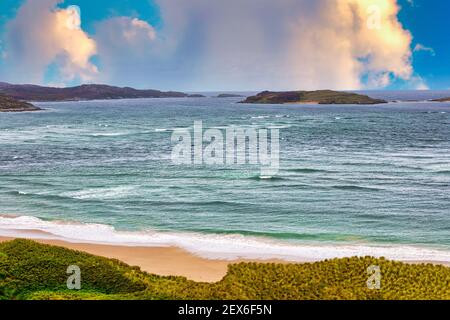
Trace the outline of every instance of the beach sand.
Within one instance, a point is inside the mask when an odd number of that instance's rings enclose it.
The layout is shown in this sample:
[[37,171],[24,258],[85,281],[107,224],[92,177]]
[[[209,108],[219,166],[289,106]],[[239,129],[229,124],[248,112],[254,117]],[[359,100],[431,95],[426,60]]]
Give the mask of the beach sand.
[[[154,274],[165,276],[183,276],[195,281],[210,282],[220,281],[226,274],[228,265],[232,261],[210,260],[195,256],[181,249],[173,247],[132,247],[105,245],[73,243],[56,240],[34,240],[40,243],[60,246],[71,249],[86,252],[94,255],[117,259],[132,266],[138,266],[144,271]],[[13,240],[12,238],[0,237],[0,242],[9,240]]]
[[[174,247],[135,247],[107,245],[79,243],[75,243],[58,240],[50,240],[34,239],[30,236],[25,238],[31,239],[40,243],[58,246],[89,253],[95,255],[110,258],[117,259],[131,266],[138,266],[144,271],[163,276],[182,276],[194,281],[205,282],[215,282],[219,281],[226,275],[229,264],[241,262],[245,260],[212,260],[196,256],[182,249]],[[9,237],[0,237],[0,242],[12,240],[15,238]],[[282,262],[274,260],[272,262]]]
[[[263,262],[290,263],[286,261],[276,260],[219,260],[202,258],[180,248],[174,247],[135,247],[115,245],[109,245],[85,243],[77,243],[60,240],[41,239],[46,235],[46,232],[29,230],[24,234],[22,230],[20,238],[24,238],[33,240],[43,244],[53,245],[84,252],[103,257],[117,259],[131,266],[137,266],[149,273],[164,276],[182,276],[194,281],[203,282],[215,282],[219,281],[226,275],[229,264],[244,262]],[[407,263],[426,263],[439,264],[450,266],[449,263],[433,261],[407,261]],[[17,237],[0,236],[0,242],[9,241]]]

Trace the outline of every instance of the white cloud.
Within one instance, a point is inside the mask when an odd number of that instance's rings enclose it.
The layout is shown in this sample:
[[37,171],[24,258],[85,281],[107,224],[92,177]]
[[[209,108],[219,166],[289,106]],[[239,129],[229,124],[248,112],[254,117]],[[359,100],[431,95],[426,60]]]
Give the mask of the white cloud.
[[16,17],[7,24],[5,47],[7,55],[2,73],[6,73],[8,81],[42,83],[48,67],[55,63],[62,81],[67,82],[77,79],[84,81],[90,81],[97,73],[97,68],[90,62],[90,58],[96,53],[96,44],[80,27],[81,21],[79,10],[74,6],[64,9],[60,9],[55,6],[63,0],[27,0],[19,9]]
[[[358,89],[364,87],[363,78],[383,80],[369,83],[368,87],[374,84],[387,85],[390,78],[408,79],[413,73],[411,62],[411,34],[402,28],[397,16],[399,9],[396,0],[319,0],[315,1],[301,0],[249,0],[245,1],[229,0],[210,1],[206,0],[158,0],[167,30],[163,30],[164,37],[170,40],[176,56],[186,56],[195,61],[186,61],[187,67],[191,67],[190,73],[195,76],[189,89],[198,90],[205,89],[300,89],[326,88],[341,89]],[[378,18],[379,28],[368,28],[368,20]]]
[[425,46],[422,44],[418,43],[414,48],[413,52],[428,52],[430,55],[435,56],[436,54],[434,49],[430,47]]
[[130,45],[129,49],[136,49],[136,47],[144,47],[151,41],[156,40],[156,33],[153,27],[146,22],[136,18],[124,17],[114,17],[96,24],[96,38],[100,41],[104,41],[106,46],[110,47],[115,46],[125,48]]
[[[61,0],[28,0],[21,8],[16,18],[8,26],[8,51],[16,78],[24,77],[35,82],[42,82],[43,74],[50,63],[56,64],[64,79],[92,80],[127,85],[199,91],[204,90],[313,89],[321,88],[342,89],[385,87],[395,78],[407,80],[414,74],[411,61],[411,34],[403,28],[398,19],[399,7],[396,0],[238,0],[158,0],[164,26],[156,31],[148,22],[130,17],[113,17],[97,23],[92,39],[80,27],[80,15],[77,8],[59,9],[54,8]],[[89,59],[98,52],[102,68],[99,74]]]

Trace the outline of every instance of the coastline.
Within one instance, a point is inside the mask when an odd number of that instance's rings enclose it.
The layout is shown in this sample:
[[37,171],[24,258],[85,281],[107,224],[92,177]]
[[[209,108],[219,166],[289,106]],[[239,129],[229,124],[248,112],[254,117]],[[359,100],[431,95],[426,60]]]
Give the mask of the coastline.
[[219,282],[227,273],[229,265],[242,262],[275,263],[300,263],[316,262],[338,258],[364,257],[368,256],[414,264],[427,263],[439,265],[450,266],[450,252],[445,250],[403,245],[377,245],[360,242],[344,244],[335,243],[299,244],[277,241],[270,239],[233,235],[226,236],[178,233],[168,233],[152,231],[144,232],[127,232],[115,230],[112,226],[65,221],[47,221],[35,217],[0,214],[0,242],[18,239],[28,239],[44,244],[59,246],[100,256],[119,260],[131,266],[136,266],[149,273],[164,276],[180,276],[199,282]]
[[[84,252],[98,256],[119,260],[131,266],[136,266],[140,267],[142,271],[162,276],[181,276],[197,282],[206,282],[211,283],[220,281],[227,273],[229,264],[244,262],[250,262],[250,260],[231,260],[209,259],[200,257],[180,248],[174,247],[136,247],[87,243],[79,243],[57,240],[37,239],[31,232],[28,236],[18,237],[8,237],[0,236],[0,243],[20,238],[32,240],[42,244],[64,247],[70,249]],[[254,260],[253,262],[267,262],[287,263],[280,260]]]
[[[140,267],[142,271],[162,276],[181,276],[193,281],[211,283],[220,281],[227,273],[229,265],[242,262],[275,263],[305,263],[322,261],[334,257],[320,258],[314,258],[308,257],[291,259],[269,258],[232,258],[206,257],[176,245],[137,244],[115,243],[100,243],[93,241],[58,237],[51,233],[37,229],[4,229],[0,227],[0,243],[17,239],[26,239],[35,241],[39,243],[63,247],[107,258],[116,259],[129,265]],[[450,260],[443,261],[428,259],[396,259],[388,256],[388,259],[411,264],[432,264],[450,267]],[[364,255],[350,254],[343,256],[338,254],[338,247],[334,258],[351,257]]]
[[[242,262],[275,263],[303,263],[299,261],[292,262],[274,259],[270,260],[247,259],[233,260],[207,259],[193,254],[183,249],[176,247],[135,247],[115,245],[109,245],[89,243],[78,243],[59,240],[36,239],[31,232],[28,237],[8,237],[0,236],[0,243],[20,238],[32,240],[42,244],[58,246],[99,256],[119,260],[131,266],[136,266],[140,267],[142,271],[162,276],[181,276],[193,281],[200,282],[212,283],[220,281],[227,273],[229,265]],[[430,261],[401,261],[410,264],[431,264],[442,265],[450,267],[450,263],[446,262]],[[312,261],[303,261],[304,264]]]

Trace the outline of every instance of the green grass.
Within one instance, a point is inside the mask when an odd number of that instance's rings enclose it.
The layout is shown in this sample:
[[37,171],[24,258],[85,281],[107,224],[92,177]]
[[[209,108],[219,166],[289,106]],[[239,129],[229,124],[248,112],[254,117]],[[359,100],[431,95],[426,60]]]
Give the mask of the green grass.
[[317,91],[299,91],[277,92],[264,91],[254,96],[248,97],[243,103],[273,104],[296,103],[310,103],[315,102],[321,104],[377,104],[386,103],[386,101],[378,99],[374,99],[364,95],[347,92],[340,92],[329,90],[319,90]]
[[[263,299],[292,299],[296,300],[313,299],[450,299],[450,268],[431,264],[413,265],[368,257],[327,260],[322,262],[302,264],[278,264],[244,263],[230,265],[228,273],[221,282],[213,283],[198,283],[182,277],[164,277],[148,274],[135,267],[131,267],[121,262],[63,248],[39,244],[32,241],[22,240],[0,243],[0,299],[30,299],[45,300],[49,299],[80,300],[112,299],[117,300],[150,299],[154,300],[169,299],[211,299],[215,300],[230,299],[258,300]],[[79,265],[82,273],[82,291],[73,291],[66,289],[67,271],[68,265]],[[382,269],[381,290],[371,290],[367,288],[367,268],[371,265],[377,265]]]

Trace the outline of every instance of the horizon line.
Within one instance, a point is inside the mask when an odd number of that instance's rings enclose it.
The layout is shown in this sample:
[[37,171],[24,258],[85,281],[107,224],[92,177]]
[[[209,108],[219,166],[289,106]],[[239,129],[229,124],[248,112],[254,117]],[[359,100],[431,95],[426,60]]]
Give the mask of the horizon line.
[[0,81],[0,84],[3,84],[17,86],[34,86],[46,88],[63,89],[75,88],[79,87],[92,85],[93,86],[105,86],[119,88],[125,88],[137,90],[155,90],[163,92],[199,93],[233,92],[237,93],[260,92],[266,91],[281,92],[304,91],[318,91],[327,90],[345,92],[360,92],[377,91],[396,92],[407,91],[411,92],[450,91],[450,88],[446,89],[403,89],[381,88],[363,89],[365,88],[355,89],[334,89],[326,88],[308,89],[310,90],[302,89],[258,89],[254,90],[250,89],[238,89],[232,90],[228,89],[224,90],[219,89],[213,90],[194,90],[172,89],[160,89],[153,87],[149,88],[135,87],[128,85],[119,85],[103,83],[82,83],[77,85],[61,86],[57,86],[41,84],[25,83],[12,83],[4,81]]

